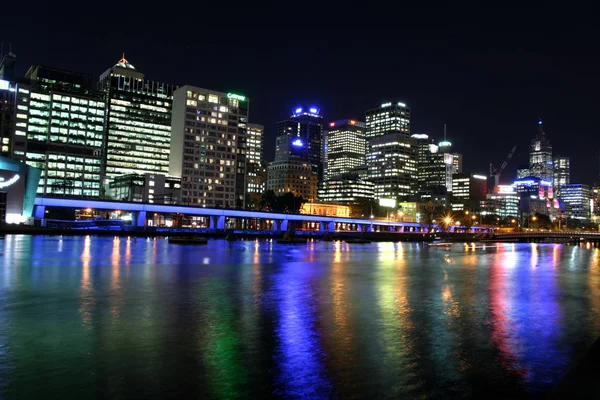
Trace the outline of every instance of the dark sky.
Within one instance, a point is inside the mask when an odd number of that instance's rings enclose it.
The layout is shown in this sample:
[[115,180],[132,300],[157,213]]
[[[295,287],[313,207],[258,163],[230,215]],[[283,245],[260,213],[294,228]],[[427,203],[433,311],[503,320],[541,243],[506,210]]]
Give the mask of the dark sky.
[[444,123],[448,123],[448,139],[454,143],[454,150],[464,153],[464,170],[486,174],[490,162],[500,165],[514,144],[519,147],[503,178],[513,178],[518,165],[526,163],[529,142],[536,133],[537,119],[542,116],[555,153],[571,157],[573,183],[592,183],[599,173],[600,134],[597,123],[600,88],[600,31],[597,12],[590,6],[572,10],[566,2],[560,9],[533,8],[519,9],[410,9],[398,2],[389,5],[374,3],[375,9],[352,8],[351,3],[329,8],[317,2],[263,7],[250,4],[241,9],[232,2],[220,7],[203,2],[178,4],[161,3],[165,9],[152,8],[148,2],[137,6],[129,2],[121,9],[102,2],[87,10],[82,2],[53,9],[50,1],[42,6],[22,8],[11,2],[0,25],[0,40],[12,43],[21,74],[34,62],[98,76],[118,60],[124,50],[127,59],[151,79],[180,85],[187,84],[249,96],[251,121],[267,126],[266,158],[271,159],[274,149],[275,121],[285,118],[297,104],[317,104],[326,121],[344,118],[364,119],[364,111],[387,101],[403,101],[412,109],[412,133],[427,133],[441,139]]

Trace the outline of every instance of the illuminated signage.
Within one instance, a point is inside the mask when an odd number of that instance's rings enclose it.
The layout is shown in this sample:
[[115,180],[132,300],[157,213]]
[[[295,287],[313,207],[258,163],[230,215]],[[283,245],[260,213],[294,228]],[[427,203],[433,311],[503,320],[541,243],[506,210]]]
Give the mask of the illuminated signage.
[[398,105],[398,106],[402,107],[406,107],[407,106],[403,103],[399,102]]
[[20,179],[20,176],[17,174],[8,180],[4,180],[4,178],[0,178],[0,189],[2,189],[8,187],[12,185]]
[[396,207],[396,199],[390,199],[380,198],[379,201],[379,205],[383,207],[394,208]]
[[437,145],[433,144],[429,144],[428,147],[430,152],[433,153],[437,153],[439,149]]
[[330,127],[334,127],[335,126],[335,122],[331,122],[330,125]]
[[381,105],[382,109],[383,107],[387,107],[391,106],[392,103],[390,102],[386,103],[385,103]]
[[318,113],[318,109],[314,107],[312,107],[309,109],[310,113],[316,114]]
[[414,134],[410,136],[413,138],[418,139],[428,139],[428,135],[426,134]]
[[446,147],[451,146],[451,142],[447,141],[441,141],[439,144],[440,147]]
[[10,86],[10,82],[5,80],[0,80],[0,90],[9,90]]
[[487,179],[487,177],[482,175],[473,175],[473,178],[483,180]]
[[246,97],[241,95],[239,95],[232,93],[228,93],[227,96],[227,98],[231,99],[235,99],[241,101],[246,101]]
[[301,139],[297,139],[292,142],[293,147],[294,146],[301,147],[303,146],[302,140],[301,142]]
[[498,185],[498,193],[507,194],[513,194],[515,193],[514,188],[512,185]]

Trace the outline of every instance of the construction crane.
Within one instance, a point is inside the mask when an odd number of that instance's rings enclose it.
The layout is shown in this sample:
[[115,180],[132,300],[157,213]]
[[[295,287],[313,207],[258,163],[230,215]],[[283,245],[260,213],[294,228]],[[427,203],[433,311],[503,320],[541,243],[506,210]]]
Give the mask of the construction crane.
[[516,144],[512,149],[503,163],[499,169],[495,168],[491,163],[490,166],[490,177],[494,178],[494,192],[495,190],[499,184],[499,179],[501,174],[516,151],[517,147]]

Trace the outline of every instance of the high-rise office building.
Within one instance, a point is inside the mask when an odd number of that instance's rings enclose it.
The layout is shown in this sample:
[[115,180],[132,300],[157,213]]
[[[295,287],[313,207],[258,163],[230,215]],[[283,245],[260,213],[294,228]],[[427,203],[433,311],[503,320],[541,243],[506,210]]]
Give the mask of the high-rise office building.
[[383,104],[379,107],[366,111],[366,129],[367,139],[379,136],[395,133],[399,133],[408,136],[410,133],[410,111],[404,103],[393,103],[389,102]]
[[569,157],[556,156],[553,162],[554,184],[554,188],[558,195],[560,195],[560,190],[561,186],[565,185],[570,183],[570,161]]
[[567,214],[569,218],[587,221],[591,218],[592,206],[591,195],[589,186],[584,184],[564,184],[561,188],[560,200],[565,204],[567,210]]
[[247,162],[247,193],[263,193],[266,186],[266,171],[264,163],[264,125],[249,123],[247,131],[247,152],[246,156]]
[[437,144],[425,134],[415,134],[410,137],[416,141],[417,192],[422,193],[433,191],[439,193],[440,189],[452,192],[452,178],[453,174],[461,172],[462,158],[461,154],[454,154],[450,152],[451,148],[451,143],[445,140]]
[[246,187],[246,147],[249,101],[246,97],[237,94],[220,92],[186,85],[174,91],[169,174],[181,178],[181,203],[213,207],[243,208],[245,203]]
[[24,161],[42,171],[37,193],[55,196],[98,197],[101,193],[101,179],[105,116],[105,102],[103,94],[91,88],[91,76],[42,66],[36,65],[30,68],[25,77],[27,83],[17,84],[16,116],[13,143],[11,145],[12,158]]
[[553,170],[552,147],[548,139],[546,138],[543,125],[541,118],[538,122],[538,132],[535,138],[531,142],[529,159],[530,163],[529,167],[531,176],[537,177],[546,181],[552,182],[553,178]]
[[319,113],[319,109],[315,107],[304,108],[299,106],[288,119],[277,122],[276,152],[275,161],[283,161],[291,159],[306,162],[311,168],[313,173],[320,181],[323,176],[323,158],[322,154],[323,146],[323,118]]
[[481,201],[486,199],[487,187],[487,176],[465,173],[458,173],[453,175],[452,186],[453,184],[452,194],[452,211],[461,211],[465,210],[472,211],[478,211],[481,206]]
[[330,202],[350,205],[359,203],[362,200],[370,200],[374,198],[374,184],[358,174],[353,172],[331,177],[324,181],[318,192],[318,200],[324,202]]
[[416,153],[416,142],[410,138],[410,112],[404,103],[384,103],[379,107],[366,111],[366,134],[368,141],[367,159],[368,179],[375,184],[374,195],[376,199],[387,198],[401,200],[415,193],[417,184]]
[[365,166],[366,162],[366,127],[364,123],[356,120],[340,120],[329,123],[329,128],[325,136],[326,161],[327,165],[326,169],[325,180],[329,179],[332,177],[351,172],[354,168]]
[[139,71],[123,57],[115,65],[104,72],[100,77],[99,88],[106,94],[107,102],[106,108],[107,118],[105,142],[105,173],[108,180],[120,175],[133,173],[144,174],[148,173],[169,174],[169,155],[171,132],[171,112],[174,86],[167,84],[146,80],[143,73]]

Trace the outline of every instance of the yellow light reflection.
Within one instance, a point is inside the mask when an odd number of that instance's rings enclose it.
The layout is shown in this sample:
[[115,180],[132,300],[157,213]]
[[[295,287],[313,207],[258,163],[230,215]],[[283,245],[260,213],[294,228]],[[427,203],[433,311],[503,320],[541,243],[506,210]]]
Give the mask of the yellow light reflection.
[[91,322],[91,303],[93,303],[92,289],[90,279],[90,268],[91,254],[90,250],[91,242],[91,238],[89,235],[84,238],[84,247],[81,255],[82,267],[81,290],[80,297],[81,304],[79,310],[82,319],[82,323],[84,326],[89,327]]
[[532,268],[536,268],[537,265],[539,260],[538,246],[537,243],[532,243],[531,246],[531,266]]

